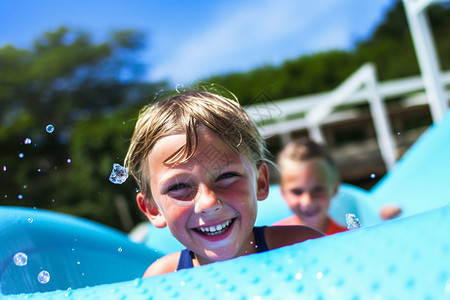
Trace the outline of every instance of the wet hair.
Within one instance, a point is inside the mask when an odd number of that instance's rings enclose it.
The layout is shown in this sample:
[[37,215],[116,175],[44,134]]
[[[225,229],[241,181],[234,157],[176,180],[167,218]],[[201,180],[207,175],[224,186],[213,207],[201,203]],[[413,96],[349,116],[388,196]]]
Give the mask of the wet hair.
[[237,101],[211,92],[199,90],[187,90],[180,93],[176,93],[154,103],[144,106],[140,112],[124,163],[130,173],[136,180],[140,191],[145,194],[147,199],[152,201],[149,179],[149,173],[147,158],[155,145],[160,139],[171,135],[183,133],[186,135],[186,141],[184,145],[173,153],[164,163],[175,164],[186,162],[196,153],[199,129],[204,126],[216,134],[228,145],[238,153],[248,158],[255,167],[268,160],[265,142],[254,124]]
[[293,140],[287,144],[277,156],[277,164],[281,173],[287,165],[291,165],[293,163],[301,163],[309,161],[315,159],[324,159],[328,164],[331,168],[332,174],[335,180],[339,180],[339,177],[336,163],[329,152],[325,147],[306,137],[304,137]]

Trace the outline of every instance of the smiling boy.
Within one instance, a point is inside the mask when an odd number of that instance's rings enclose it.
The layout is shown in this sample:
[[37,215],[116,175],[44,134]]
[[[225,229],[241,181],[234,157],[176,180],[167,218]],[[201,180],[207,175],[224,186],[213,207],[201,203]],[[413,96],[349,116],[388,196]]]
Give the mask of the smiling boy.
[[323,236],[321,232],[305,226],[281,227],[254,227],[257,211],[257,202],[266,199],[269,189],[269,178],[265,144],[255,126],[237,102],[209,92],[193,90],[174,95],[146,107],[141,111],[125,161],[125,164],[137,181],[140,190],[136,198],[139,207],[155,227],[161,228],[168,226],[172,234],[187,248],[183,251],[170,254],[153,263],[147,270],[144,277],[152,276],[230,259],[245,255],[269,250]]

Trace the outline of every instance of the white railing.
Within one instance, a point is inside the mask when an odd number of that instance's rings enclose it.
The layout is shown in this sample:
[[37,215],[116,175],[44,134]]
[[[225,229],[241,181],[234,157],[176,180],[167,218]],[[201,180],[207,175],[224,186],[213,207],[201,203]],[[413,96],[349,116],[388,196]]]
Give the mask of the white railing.
[[[388,169],[392,167],[396,159],[395,146],[383,101],[394,97],[405,96],[405,105],[427,104],[426,97],[416,98],[413,104],[407,96],[411,94],[424,91],[425,85],[421,76],[415,76],[382,82],[377,82],[374,68],[372,64],[364,65],[333,91],[275,101],[246,107],[247,114],[257,123],[262,136],[266,138],[279,134],[286,144],[289,139],[289,133],[297,130],[306,129],[310,132],[311,137],[320,142],[325,142],[320,131],[320,126],[337,122],[354,119],[359,115],[353,110],[340,111],[336,112],[334,108],[341,105],[355,105],[369,102],[380,149],[385,164]],[[450,85],[450,72],[443,72],[440,78],[440,82],[443,86]],[[290,120],[286,120],[293,115],[304,115]],[[448,91],[446,95],[447,100],[450,95]]]
[[357,104],[368,102],[377,136],[378,145],[385,164],[388,170],[396,163],[396,149],[386,109],[383,102],[387,99],[398,96],[406,96],[414,92],[425,92],[426,98],[423,104],[428,103],[434,122],[439,122],[447,111],[449,106],[449,92],[445,90],[445,86],[450,84],[450,72],[441,73],[438,60],[426,13],[427,6],[435,2],[446,2],[450,0],[403,0],[410,29],[422,75],[413,77],[388,81],[381,83],[377,81],[375,67],[369,63],[364,65],[333,91],[288,99],[247,107],[246,111],[259,126],[260,133],[265,137],[280,135],[285,145],[290,139],[289,133],[296,130],[308,129],[310,137],[321,143],[325,142],[321,130],[321,125],[356,118],[355,111],[346,111],[334,112],[335,108],[342,105]]

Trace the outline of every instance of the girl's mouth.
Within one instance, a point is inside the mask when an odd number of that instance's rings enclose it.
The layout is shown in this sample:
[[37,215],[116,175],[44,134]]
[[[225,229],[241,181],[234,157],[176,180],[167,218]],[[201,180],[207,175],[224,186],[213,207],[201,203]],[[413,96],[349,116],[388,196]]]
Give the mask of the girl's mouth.
[[204,235],[210,236],[214,236],[222,234],[228,230],[234,219],[230,219],[220,224],[213,226],[208,226],[195,228],[196,231]]

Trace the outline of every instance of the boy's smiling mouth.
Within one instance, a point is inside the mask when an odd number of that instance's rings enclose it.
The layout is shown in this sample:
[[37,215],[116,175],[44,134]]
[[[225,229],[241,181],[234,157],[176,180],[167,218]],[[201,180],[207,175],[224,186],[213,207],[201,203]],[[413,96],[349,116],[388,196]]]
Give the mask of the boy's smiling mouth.
[[204,226],[196,228],[194,228],[197,232],[208,236],[213,236],[222,234],[227,231],[232,223],[233,223],[234,219],[230,219],[220,224],[213,226]]

